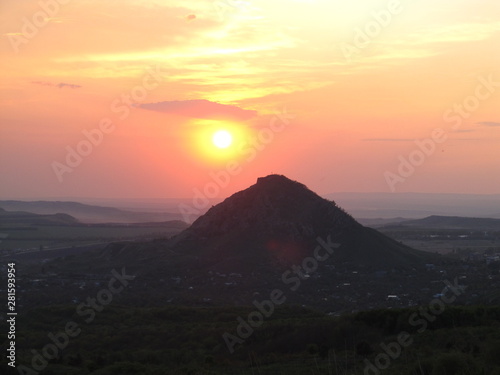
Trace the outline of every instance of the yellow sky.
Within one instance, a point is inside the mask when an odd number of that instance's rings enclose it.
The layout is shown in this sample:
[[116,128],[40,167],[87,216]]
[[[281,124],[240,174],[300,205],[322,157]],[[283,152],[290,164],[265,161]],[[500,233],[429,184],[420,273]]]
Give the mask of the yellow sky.
[[[46,0],[25,2],[2,0],[0,7],[0,172],[2,176],[0,198],[87,197],[189,197],[194,188],[203,189],[212,179],[210,173],[229,174],[230,182],[219,190],[220,198],[252,184],[258,176],[280,172],[323,194],[338,191],[388,191],[500,193],[500,2],[496,0],[391,0],[387,1],[285,0],[262,1],[216,0],[175,1],[131,0]],[[222,128],[231,129],[237,141],[230,150],[217,150],[211,143],[212,132]],[[443,129],[441,138],[432,139],[437,128]]]

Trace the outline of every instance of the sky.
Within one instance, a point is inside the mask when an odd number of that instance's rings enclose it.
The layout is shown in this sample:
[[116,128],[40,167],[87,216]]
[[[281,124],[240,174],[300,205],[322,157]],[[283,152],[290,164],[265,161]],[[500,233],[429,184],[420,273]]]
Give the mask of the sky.
[[[347,2],[335,0],[198,0],[186,1],[154,0],[1,0],[0,7],[0,199],[107,198],[222,198],[255,183],[258,177],[278,172],[301,182],[320,194],[339,192],[404,192],[500,194],[500,2],[496,0],[364,0]],[[219,148],[212,139],[221,130],[228,142]]]

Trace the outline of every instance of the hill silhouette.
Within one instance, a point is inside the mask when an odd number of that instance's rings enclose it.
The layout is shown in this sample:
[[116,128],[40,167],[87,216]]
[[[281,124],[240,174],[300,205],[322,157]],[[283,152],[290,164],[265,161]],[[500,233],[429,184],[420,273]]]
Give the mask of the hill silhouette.
[[110,207],[98,206],[69,201],[28,201],[6,200],[0,200],[0,207],[9,211],[20,211],[43,215],[51,215],[59,213],[64,213],[72,216],[82,223],[135,223],[156,222],[176,220],[180,218],[180,215],[167,212],[140,212],[132,211]]
[[311,255],[320,238],[326,241],[328,237],[340,245],[331,259],[337,262],[348,262],[365,266],[369,268],[418,267],[429,261],[431,255],[405,246],[370,228],[365,227],[359,223],[333,201],[326,200],[310,190],[304,185],[281,175],[271,175],[257,179],[257,183],[242,191],[236,193],[212,208],[204,215],[199,218],[187,229],[173,239],[168,246],[177,253],[189,253],[199,257],[203,266],[229,271],[249,270],[255,267],[263,267],[275,263],[286,265],[294,264]]
[[0,228],[5,226],[14,225],[22,225],[26,226],[31,225],[47,225],[70,226],[80,225],[81,223],[77,219],[70,215],[63,213],[48,214],[42,215],[29,212],[17,211],[8,211],[0,207]]

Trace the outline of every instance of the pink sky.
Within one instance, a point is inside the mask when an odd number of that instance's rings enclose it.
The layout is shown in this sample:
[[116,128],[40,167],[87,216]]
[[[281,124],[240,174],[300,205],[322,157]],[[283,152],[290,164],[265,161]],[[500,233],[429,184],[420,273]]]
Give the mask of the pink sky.
[[[2,179],[0,198],[98,197],[103,198],[138,198],[191,197],[194,188],[202,190],[213,180],[214,173],[225,177],[216,191],[220,198],[253,184],[257,177],[276,172],[300,181],[321,194],[343,191],[384,192],[500,193],[500,2],[496,0],[384,1],[373,0],[354,5],[328,0],[281,0],[271,1],[204,0],[187,2],[135,0],[111,1],[47,0],[28,2],[2,0],[0,7],[0,172]],[[212,134],[222,128],[232,133],[234,142],[228,149],[217,149],[212,143]]]

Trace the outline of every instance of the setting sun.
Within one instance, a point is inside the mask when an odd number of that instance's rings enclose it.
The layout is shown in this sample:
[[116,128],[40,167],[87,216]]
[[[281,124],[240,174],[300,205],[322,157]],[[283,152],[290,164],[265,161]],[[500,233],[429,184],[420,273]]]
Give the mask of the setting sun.
[[228,147],[232,144],[232,136],[228,131],[224,130],[220,130],[213,134],[212,141],[213,143],[217,148],[224,149]]
[[249,153],[250,143],[255,136],[254,131],[250,123],[224,120],[195,119],[191,124],[185,144],[186,150],[191,156],[193,161],[214,167],[224,165],[229,161],[239,161],[248,157]]

